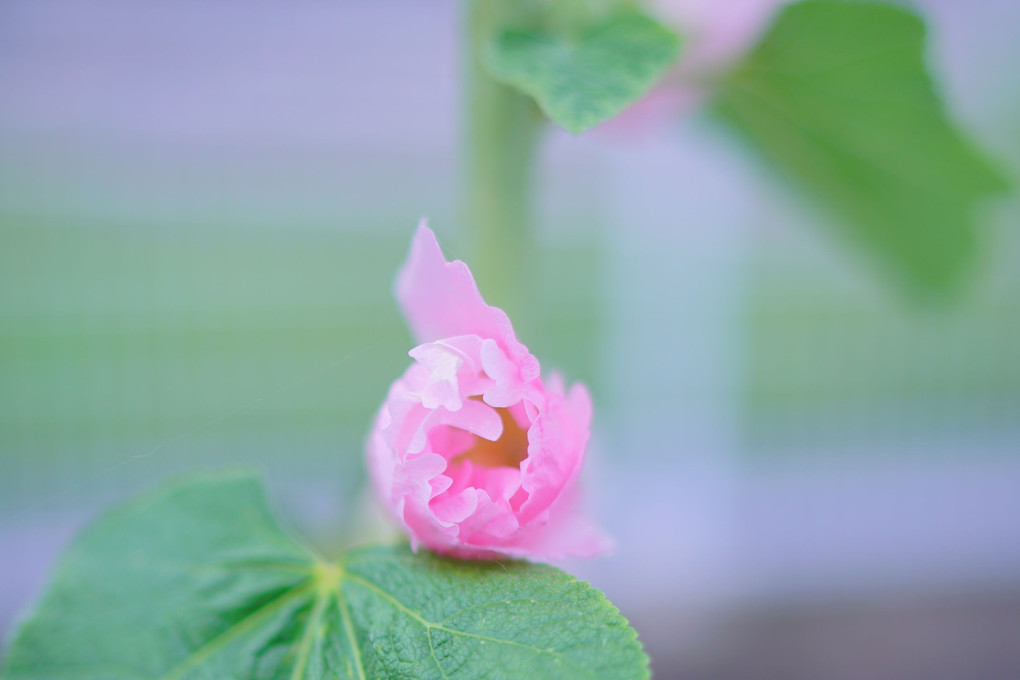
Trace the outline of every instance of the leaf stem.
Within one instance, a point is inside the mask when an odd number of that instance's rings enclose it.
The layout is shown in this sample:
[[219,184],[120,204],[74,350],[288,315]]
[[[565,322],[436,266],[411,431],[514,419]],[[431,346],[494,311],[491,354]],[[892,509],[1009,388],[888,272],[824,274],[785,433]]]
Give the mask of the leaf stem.
[[532,325],[530,310],[533,257],[532,204],[532,174],[542,123],[538,110],[528,97],[511,88],[494,81],[487,73],[484,62],[490,40],[497,30],[505,26],[509,4],[504,0],[464,0],[466,20],[466,123],[463,127],[464,199],[464,209],[469,237],[469,259],[482,293],[489,302],[504,309],[525,336]]

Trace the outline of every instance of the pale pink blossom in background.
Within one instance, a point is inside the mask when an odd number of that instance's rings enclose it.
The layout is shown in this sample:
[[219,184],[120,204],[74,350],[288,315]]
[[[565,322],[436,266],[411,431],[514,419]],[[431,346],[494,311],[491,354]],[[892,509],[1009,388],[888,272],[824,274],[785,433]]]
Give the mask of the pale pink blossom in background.
[[791,0],[653,0],[653,6],[663,20],[677,31],[683,41],[680,64],[685,73],[694,75],[711,74],[725,68],[752,48],[780,8]]
[[791,0],[650,0],[651,8],[663,23],[676,31],[682,41],[679,59],[676,65],[655,88],[617,117],[602,127],[610,137],[626,139],[657,133],[672,123],[677,116],[690,112],[702,103],[711,92],[714,82],[754,47],[778,11]]
[[422,222],[396,284],[396,297],[419,345],[409,352],[414,362],[391,387],[368,441],[368,464],[377,493],[394,518],[406,529],[416,550],[421,544],[440,553],[466,558],[525,557],[544,559],[591,556],[604,551],[608,542],[577,507],[576,485],[589,436],[591,405],[586,388],[578,383],[568,390],[559,376],[541,377],[539,362],[518,339],[505,312],[486,304],[467,265],[460,261],[446,262],[432,231]]

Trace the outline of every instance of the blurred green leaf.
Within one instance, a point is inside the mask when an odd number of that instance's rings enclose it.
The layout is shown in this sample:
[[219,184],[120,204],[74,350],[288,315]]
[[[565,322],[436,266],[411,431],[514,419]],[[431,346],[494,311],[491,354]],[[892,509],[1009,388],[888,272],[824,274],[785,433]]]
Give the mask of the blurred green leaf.
[[640,98],[673,63],[679,51],[679,38],[650,17],[630,12],[611,16],[581,32],[555,31],[504,31],[493,40],[487,58],[488,69],[496,79],[516,87],[534,98],[548,118],[575,134],[611,119]]
[[248,474],[206,476],[171,486],[114,511],[87,529],[67,553],[44,599],[13,640],[3,676],[6,680],[169,680],[379,678],[647,678],[647,659],[631,628],[599,591],[552,567],[519,562],[487,563],[453,561],[399,547],[357,549],[335,564],[320,560],[281,529],[267,507],[260,482]]
[[918,294],[944,293],[957,280],[974,254],[977,241],[975,212],[981,199],[1005,189],[1005,181],[950,120],[925,66],[925,30],[921,19],[908,9],[880,3],[809,0],[785,7],[761,43],[722,84],[713,110],[742,133],[762,155],[815,195],[841,212],[852,239],[867,249]]

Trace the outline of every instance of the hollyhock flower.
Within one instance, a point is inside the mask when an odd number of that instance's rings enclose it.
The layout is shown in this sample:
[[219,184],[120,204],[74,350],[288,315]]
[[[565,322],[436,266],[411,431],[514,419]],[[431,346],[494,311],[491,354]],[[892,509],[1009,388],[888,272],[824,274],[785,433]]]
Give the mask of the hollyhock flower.
[[529,557],[544,559],[594,555],[605,550],[606,540],[577,509],[575,487],[589,436],[591,406],[587,391],[580,383],[567,390],[558,375],[543,381],[538,361],[518,339],[505,312],[485,303],[467,266],[461,261],[446,262],[432,231],[422,221],[396,284],[396,297],[419,345],[409,352],[414,362],[391,387],[368,440],[368,464],[377,493],[395,519],[406,529],[416,550],[421,544],[437,552],[464,558]]

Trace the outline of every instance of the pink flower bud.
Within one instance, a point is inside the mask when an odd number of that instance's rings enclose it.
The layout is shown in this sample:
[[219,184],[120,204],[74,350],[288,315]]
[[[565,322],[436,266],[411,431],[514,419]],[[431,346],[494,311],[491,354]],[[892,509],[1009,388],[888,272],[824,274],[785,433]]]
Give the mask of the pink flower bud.
[[422,221],[397,281],[395,295],[419,345],[409,352],[415,362],[392,384],[368,441],[368,462],[374,485],[385,506],[409,534],[414,548],[424,545],[433,551],[464,558],[488,559],[503,556],[549,559],[594,555],[604,551],[608,541],[577,509],[575,487],[589,437],[591,406],[586,388],[577,383],[568,392],[557,374],[543,381],[537,360],[517,338],[505,312],[484,302],[468,267],[462,261],[446,262],[432,231]]

